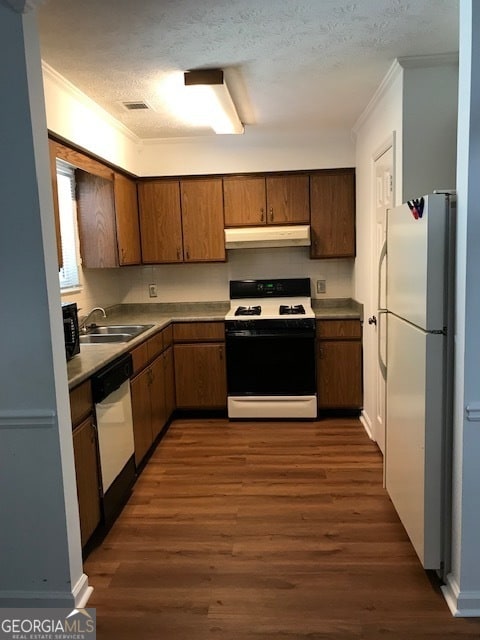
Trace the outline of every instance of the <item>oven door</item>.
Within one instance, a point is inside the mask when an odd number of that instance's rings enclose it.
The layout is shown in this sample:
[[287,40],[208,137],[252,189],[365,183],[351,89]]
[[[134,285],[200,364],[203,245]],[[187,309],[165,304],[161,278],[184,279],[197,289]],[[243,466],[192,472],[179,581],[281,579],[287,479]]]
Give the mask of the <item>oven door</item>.
[[315,356],[315,330],[281,328],[277,330],[227,330],[226,335],[227,383],[228,394],[236,396],[293,396],[312,395],[316,393]]

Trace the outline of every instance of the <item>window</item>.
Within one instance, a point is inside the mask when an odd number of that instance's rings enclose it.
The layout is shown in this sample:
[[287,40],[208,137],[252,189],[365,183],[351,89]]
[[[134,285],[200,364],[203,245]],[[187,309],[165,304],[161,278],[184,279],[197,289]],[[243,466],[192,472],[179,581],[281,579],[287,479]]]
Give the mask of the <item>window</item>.
[[69,289],[80,288],[78,238],[76,209],[75,192],[75,183],[74,168],[63,162],[57,159],[57,172],[58,194],[63,265],[59,273],[60,287],[62,291]]

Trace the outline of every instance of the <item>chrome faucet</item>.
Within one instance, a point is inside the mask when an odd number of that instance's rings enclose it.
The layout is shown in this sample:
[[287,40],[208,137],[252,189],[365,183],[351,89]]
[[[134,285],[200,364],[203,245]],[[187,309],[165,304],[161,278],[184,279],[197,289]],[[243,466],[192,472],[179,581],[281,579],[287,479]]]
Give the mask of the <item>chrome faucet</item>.
[[95,307],[79,322],[79,326],[80,330],[86,331],[89,327],[90,328],[95,325],[87,325],[87,323],[90,318],[94,313],[98,311],[102,313],[103,317],[106,318],[107,316],[105,310],[101,307]]

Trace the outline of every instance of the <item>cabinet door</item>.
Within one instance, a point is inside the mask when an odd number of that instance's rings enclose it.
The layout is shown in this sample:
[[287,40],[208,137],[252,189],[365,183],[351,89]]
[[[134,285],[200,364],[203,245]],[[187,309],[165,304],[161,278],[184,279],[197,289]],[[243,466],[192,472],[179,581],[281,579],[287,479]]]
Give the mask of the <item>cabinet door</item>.
[[264,225],[266,221],[266,189],[264,177],[253,177],[244,176],[240,177],[227,177],[223,179],[225,227]]
[[176,397],[177,408],[224,408],[226,404],[226,374],[224,350],[224,344],[201,344],[175,344],[174,351]]
[[114,176],[114,189],[115,203],[116,225],[118,248],[118,259],[120,265],[135,265],[141,263],[140,237],[138,213],[137,188],[135,181],[128,178],[120,174],[116,173]]
[[267,205],[267,222],[275,224],[287,224],[291,223],[302,224],[308,224],[310,220],[309,187],[309,175],[285,175],[283,176],[267,176],[266,181]]
[[57,253],[57,257],[59,269],[61,269],[63,265],[63,260],[61,239],[60,218],[58,195],[58,189],[56,167],[56,143],[49,139],[50,170],[52,189],[54,221],[55,226]]
[[150,380],[151,376],[150,369],[146,369],[131,381],[131,393],[133,424],[134,434],[135,456],[135,462],[138,467],[153,441],[151,421],[150,386]]
[[169,420],[175,408],[175,387],[174,368],[173,347],[169,347],[163,354],[165,385],[165,400],[166,420]]
[[75,174],[77,197],[77,211],[81,253],[84,267],[91,268],[114,267],[118,265],[113,184],[111,180],[77,169]]
[[360,341],[339,341],[319,341],[317,347],[317,382],[318,404],[319,408],[362,408],[362,347]]
[[311,231],[312,237],[311,258],[355,257],[355,179],[354,170],[348,172],[322,173],[311,175],[310,180],[311,214]]
[[92,415],[73,430],[73,444],[80,522],[81,538],[82,546],[84,546],[98,525],[101,517],[100,504],[100,483],[98,469],[96,434]]
[[181,200],[184,247],[184,259],[188,262],[215,261],[225,261],[226,255],[225,251],[222,178],[215,179],[194,179],[181,181]]
[[167,421],[165,395],[165,375],[163,357],[159,356],[150,366],[150,383],[151,422],[152,440],[157,437]]
[[164,180],[160,181],[139,182],[138,188],[142,259],[143,263],[174,263],[183,261],[183,248],[180,197],[180,188],[178,180]]

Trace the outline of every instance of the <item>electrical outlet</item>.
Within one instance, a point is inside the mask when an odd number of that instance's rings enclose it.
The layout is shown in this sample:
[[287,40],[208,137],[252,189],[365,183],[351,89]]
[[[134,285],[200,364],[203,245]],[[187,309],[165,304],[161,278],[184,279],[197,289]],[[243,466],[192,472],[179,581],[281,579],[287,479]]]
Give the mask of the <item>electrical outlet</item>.
[[149,296],[150,298],[157,297],[157,285],[155,284],[149,284]]
[[322,294],[326,293],[326,280],[324,279],[320,279],[318,280],[317,281],[317,293]]

